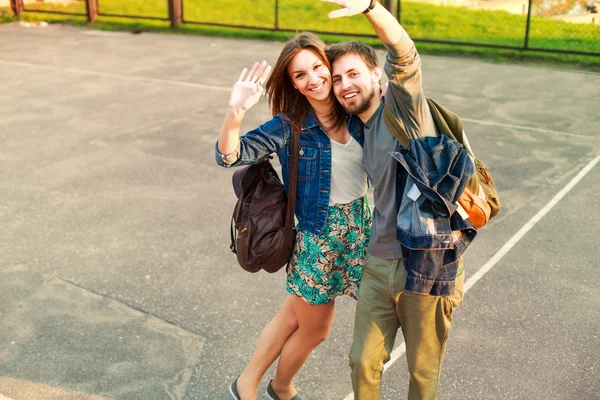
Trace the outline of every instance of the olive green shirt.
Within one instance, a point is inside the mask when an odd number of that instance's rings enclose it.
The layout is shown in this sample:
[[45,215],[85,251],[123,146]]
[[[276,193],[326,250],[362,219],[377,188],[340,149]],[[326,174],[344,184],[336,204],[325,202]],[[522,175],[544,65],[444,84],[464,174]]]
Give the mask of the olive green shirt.
[[[401,246],[396,237],[397,208],[396,203],[396,162],[390,154],[398,149],[398,143],[389,130],[384,120],[384,104],[382,103],[371,118],[365,124],[363,154],[363,164],[374,190],[374,205],[372,233],[368,252],[377,257],[385,259],[393,259],[402,258]],[[393,45],[386,45],[388,52],[384,68],[389,81],[385,99],[396,117],[402,120],[410,137],[437,136],[436,128],[422,89],[422,81],[421,60],[412,40],[405,32],[401,40]]]

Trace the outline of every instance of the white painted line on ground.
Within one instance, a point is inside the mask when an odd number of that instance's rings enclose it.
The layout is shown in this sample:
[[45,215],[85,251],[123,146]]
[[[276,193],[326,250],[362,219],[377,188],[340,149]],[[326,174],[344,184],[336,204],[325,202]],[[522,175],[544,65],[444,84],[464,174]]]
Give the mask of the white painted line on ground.
[[[588,163],[566,186],[552,198],[550,202],[545,206],[535,215],[512,237],[475,273],[464,283],[464,290],[465,293],[488,272],[524,237],[526,233],[530,230],[578,183],[600,160],[600,155]],[[390,360],[384,366],[384,372],[406,352],[405,343],[403,343],[392,351]],[[352,392],[345,397],[344,400],[352,400],[354,393]]]
[[491,259],[474,274],[468,279],[464,286],[465,292],[467,291],[492,268],[496,265],[498,261],[512,249],[518,241],[522,239],[526,233],[542,219],[568,192],[595,166],[600,160],[600,156],[597,156],[584,167],[553,199],[525,224]]
[[112,78],[131,80],[143,82],[166,84],[185,87],[223,91],[230,91],[231,87],[211,85],[189,82],[165,79],[147,77],[97,71],[55,67],[28,63],[0,60],[0,64],[34,68],[64,73],[71,73],[83,75],[107,77]]
[[593,136],[588,136],[581,134],[565,132],[525,126],[519,125],[509,124],[497,122],[472,119],[463,117],[462,120],[468,122],[482,125],[503,127],[504,128],[509,128],[529,131],[541,133],[546,133],[555,134],[572,137],[579,137],[589,139],[600,139]]

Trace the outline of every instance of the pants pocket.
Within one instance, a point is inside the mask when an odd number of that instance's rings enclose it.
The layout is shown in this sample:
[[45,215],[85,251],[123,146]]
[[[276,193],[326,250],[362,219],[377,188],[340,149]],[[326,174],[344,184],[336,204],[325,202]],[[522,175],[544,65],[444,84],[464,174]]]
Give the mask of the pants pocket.
[[[450,318],[455,308],[461,305],[463,301],[464,297],[464,281],[465,275],[463,271],[460,271],[462,268],[459,267],[459,272],[461,274],[456,278],[454,292],[451,296],[443,296],[443,300],[444,314]],[[462,259],[460,262],[462,263]]]

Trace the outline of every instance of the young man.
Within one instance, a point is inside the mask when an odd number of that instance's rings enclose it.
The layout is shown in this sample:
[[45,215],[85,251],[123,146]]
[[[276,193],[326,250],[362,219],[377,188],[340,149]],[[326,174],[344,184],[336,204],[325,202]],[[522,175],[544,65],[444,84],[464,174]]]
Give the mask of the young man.
[[365,135],[363,165],[374,188],[374,209],[372,236],[364,266],[356,313],[354,339],[350,352],[350,360],[355,399],[379,399],[381,378],[384,364],[389,359],[397,332],[400,327],[404,336],[410,377],[408,399],[436,399],[440,373],[454,308],[462,303],[464,277],[462,259],[459,263],[452,295],[438,295],[433,291],[425,293],[406,289],[407,273],[404,267],[402,249],[396,237],[397,208],[406,195],[402,182],[397,180],[397,161],[389,154],[398,150],[398,142],[391,133],[384,120],[384,102],[401,122],[410,137],[439,136],[422,88],[421,60],[412,40],[392,15],[380,4],[374,0],[322,0],[338,4],[343,8],[330,12],[329,17],[334,18],[364,13],[388,51],[385,68],[389,83],[386,93],[382,93],[379,82],[382,75],[374,49],[359,42],[349,42],[333,45],[328,48],[328,55],[332,64],[333,89],[337,98],[348,112],[357,114],[365,124]]

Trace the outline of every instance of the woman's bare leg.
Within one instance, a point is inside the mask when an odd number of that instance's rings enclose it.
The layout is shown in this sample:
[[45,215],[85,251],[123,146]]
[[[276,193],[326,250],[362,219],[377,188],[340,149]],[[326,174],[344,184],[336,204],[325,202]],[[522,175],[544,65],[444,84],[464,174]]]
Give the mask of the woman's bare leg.
[[297,393],[292,384],[292,380],[304,364],[313,350],[329,336],[334,313],[334,302],[320,305],[311,305],[298,297],[294,297],[294,304],[295,313],[298,323],[298,328],[289,338],[285,343],[281,352],[275,377],[272,383],[273,388],[281,400],[289,400]]
[[285,300],[278,314],[265,326],[257,343],[256,348],[249,362],[237,381],[237,390],[242,400],[255,400],[257,389],[261,379],[265,373],[281,353],[282,349],[286,342],[298,327],[298,323],[295,315],[294,300],[295,296],[290,295]]

